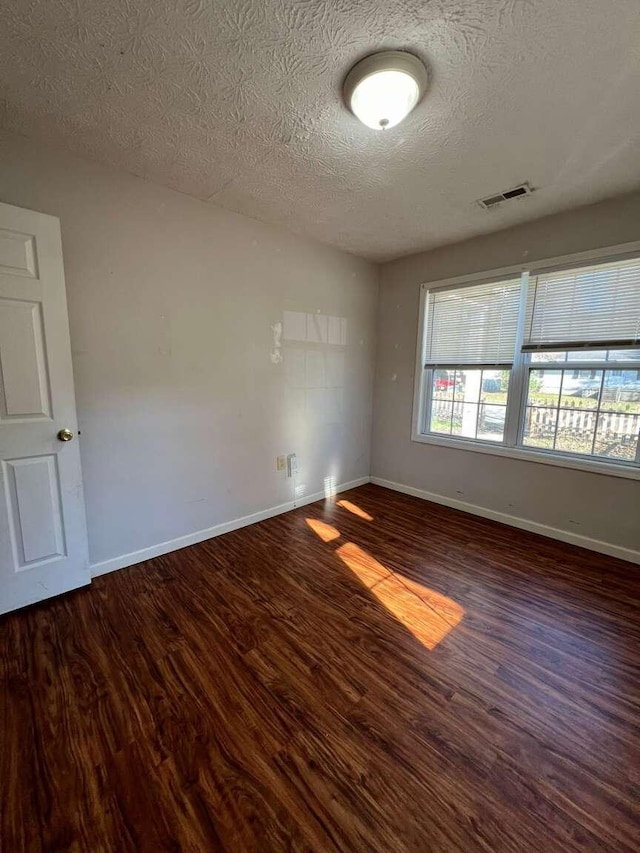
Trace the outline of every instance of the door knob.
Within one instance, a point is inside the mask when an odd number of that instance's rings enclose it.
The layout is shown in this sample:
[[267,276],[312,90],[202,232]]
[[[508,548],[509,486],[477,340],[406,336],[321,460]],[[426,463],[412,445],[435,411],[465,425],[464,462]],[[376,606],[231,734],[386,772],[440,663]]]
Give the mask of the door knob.
[[73,432],[67,428],[63,428],[57,433],[57,437],[60,441],[65,442],[71,441],[74,436]]

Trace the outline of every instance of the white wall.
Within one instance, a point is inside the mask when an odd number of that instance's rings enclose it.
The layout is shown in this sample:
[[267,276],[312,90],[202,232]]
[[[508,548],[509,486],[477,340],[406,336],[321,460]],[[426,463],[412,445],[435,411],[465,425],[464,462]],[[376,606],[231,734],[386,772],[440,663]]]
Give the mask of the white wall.
[[[301,496],[322,491],[329,476],[339,484],[369,475],[377,269],[367,262],[122,173],[39,147],[19,137],[0,132],[0,201],[56,215],[61,221],[91,559],[96,564],[292,500],[293,482],[275,470],[275,455],[297,452],[300,470],[297,482]],[[289,340],[281,339],[281,363],[272,363],[275,346],[272,326],[282,322],[287,311]]]
[[631,480],[410,441],[420,284],[566,254],[640,240],[640,194],[633,194],[503,231],[385,264],[381,269],[375,389],[372,476],[489,510],[640,552],[640,482]]

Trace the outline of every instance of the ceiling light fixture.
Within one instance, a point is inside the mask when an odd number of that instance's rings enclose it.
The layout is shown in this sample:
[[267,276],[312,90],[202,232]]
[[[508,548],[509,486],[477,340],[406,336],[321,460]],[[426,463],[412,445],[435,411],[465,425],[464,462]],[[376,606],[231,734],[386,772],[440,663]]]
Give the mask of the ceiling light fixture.
[[368,56],[357,63],[347,75],[344,85],[344,92],[346,103],[356,117],[368,127],[378,130],[384,130],[399,124],[414,108],[424,95],[428,80],[426,68],[420,59],[412,54],[402,51],[385,51]]

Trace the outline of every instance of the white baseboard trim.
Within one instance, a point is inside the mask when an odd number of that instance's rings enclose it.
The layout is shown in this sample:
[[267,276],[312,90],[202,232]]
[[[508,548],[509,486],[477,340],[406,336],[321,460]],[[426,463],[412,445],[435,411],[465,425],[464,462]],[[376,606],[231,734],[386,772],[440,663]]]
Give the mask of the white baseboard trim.
[[631,562],[640,565],[640,552],[634,550],[535,522],[522,518],[430,492],[414,487],[372,476],[370,482],[376,485],[439,504],[534,533]]
[[[267,519],[325,498],[325,492],[321,491],[292,500],[249,515],[226,522],[142,549],[91,565],[90,569],[91,577],[95,577],[140,563],[145,561],[198,543],[206,540]],[[369,475],[335,486],[331,493],[339,493],[370,482]]]

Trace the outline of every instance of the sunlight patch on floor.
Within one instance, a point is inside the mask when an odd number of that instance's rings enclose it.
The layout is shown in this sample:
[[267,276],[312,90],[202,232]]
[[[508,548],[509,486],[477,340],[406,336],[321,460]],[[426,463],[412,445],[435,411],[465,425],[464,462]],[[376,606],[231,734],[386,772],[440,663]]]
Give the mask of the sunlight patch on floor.
[[368,513],[355,504],[347,500],[342,499],[336,502],[338,506],[363,519],[369,521],[373,521],[373,517]]
[[376,584],[392,575],[391,571],[385,567],[369,554],[354,543],[348,542],[339,547],[336,552],[342,561],[358,578],[366,587],[371,588]]
[[306,523],[316,534],[324,542],[330,542],[340,537],[340,532],[334,527],[323,521],[316,519],[307,518]]
[[369,554],[354,543],[348,542],[336,549],[336,554],[391,614],[402,624],[429,650],[433,650],[438,644],[463,618],[465,611],[461,606],[451,599],[433,590],[388,569]]

